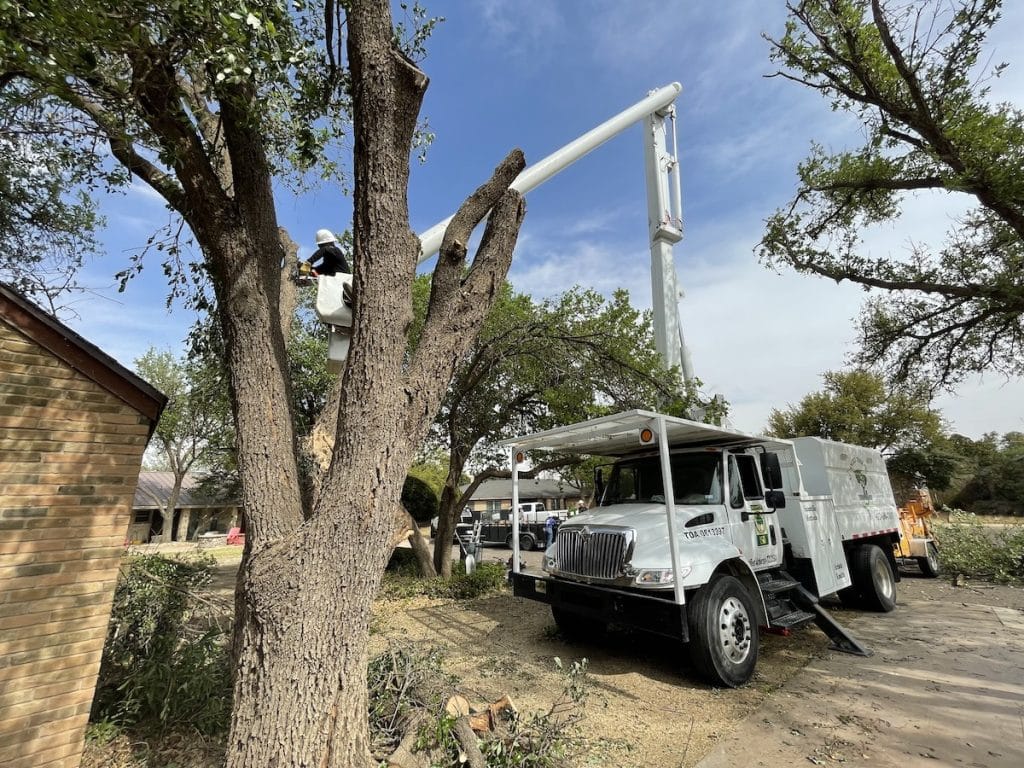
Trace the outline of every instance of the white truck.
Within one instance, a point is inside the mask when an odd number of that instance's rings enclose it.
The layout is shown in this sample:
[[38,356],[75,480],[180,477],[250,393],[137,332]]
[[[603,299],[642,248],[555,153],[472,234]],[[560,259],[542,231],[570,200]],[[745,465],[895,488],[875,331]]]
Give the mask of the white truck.
[[562,523],[553,545],[545,551],[542,570],[521,570],[515,555],[512,577],[515,595],[550,604],[555,622],[566,636],[593,639],[610,624],[626,625],[686,642],[694,667],[713,684],[734,687],[749,681],[757,662],[760,628],[782,632],[813,621],[832,637],[837,649],[862,655],[869,653],[821,608],[817,598],[836,593],[882,612],[895,608],[897,572],[892,553],[901,526],[882,456],[875,450],[813,438],[789,440],[758,436],[646,411],[630,411],[507,441],[513,456],[513,505],[517,502],[518,472],[527,451],[546,450],[614,458],[607,481],[596,474],[599,505]]

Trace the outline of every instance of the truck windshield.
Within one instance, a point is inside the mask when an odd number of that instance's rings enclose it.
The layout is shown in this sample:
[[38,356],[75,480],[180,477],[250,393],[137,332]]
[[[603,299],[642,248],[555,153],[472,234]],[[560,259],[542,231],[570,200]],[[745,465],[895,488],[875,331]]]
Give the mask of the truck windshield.
[[[675,491],[674,500],[676,504],[699,505],[721,504],[723,497],[721,474],[721,454],[717,452],[702,451],[689,453],[679,453],[671,455],[671,465]],[[606,506],[615,504],[645,502],[664,503],[664,488],[659,457],[655,456],[623,460],[614,465],[601,505]]]

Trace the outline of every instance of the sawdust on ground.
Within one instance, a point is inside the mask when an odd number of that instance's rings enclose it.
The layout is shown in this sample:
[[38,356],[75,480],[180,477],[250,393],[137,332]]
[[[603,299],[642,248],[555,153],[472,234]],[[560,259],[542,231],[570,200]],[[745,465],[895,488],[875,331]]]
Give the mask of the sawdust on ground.
[[[443,648],[447,672],[458,679],[458,689],[472,704],[485,705],[508,694],[521,712],[544,712],[561,696],[566,677],[554,660],[560,659],[564,667],[585,657],[588,663],[588,689],[573,766],[662,766],[673,768],[695,765],[729,733],[813,660],[832,657],[828,639],[814,627],[799,630],[789,637],[761,636],[761,657],[752,683],[737,690],[717,690],[701,682],[687,661],[685,648],[669,641],[618,629],[599,641],[571,644],[559,636],[547,606],[500,593],[470,601],[453,601],[420,597],[378,600],[371,630],[372,651],[382,650],[389,641]],[[1024,589],[983,584],[953,587],[948,580],[907,575],[898,587],[899,599],[955,601],[1024,610]],[[88,745],[83,766],[90,768],[140,765],[138,751],[131,758],[117,741],[106,746]],[[184,745],[174,761],[177,766],[213,766],[224,742]],[[234,588],[234,572],[231,564],[222,564],[215,588],[227,596]],[[838,605],[830,607],[839,619],[859,620]]]

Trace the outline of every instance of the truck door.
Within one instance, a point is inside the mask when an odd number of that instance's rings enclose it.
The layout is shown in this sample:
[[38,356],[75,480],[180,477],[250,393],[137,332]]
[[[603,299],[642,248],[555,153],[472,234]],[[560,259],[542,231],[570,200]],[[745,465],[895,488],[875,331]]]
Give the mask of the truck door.
[[728,454],[728,475],[730,528],[733,542],[755,571],[779,566],[781,562],[782,539],[778,521],[774,513],[769,513],[765,504],[763,487],[755,456],[747,454]]

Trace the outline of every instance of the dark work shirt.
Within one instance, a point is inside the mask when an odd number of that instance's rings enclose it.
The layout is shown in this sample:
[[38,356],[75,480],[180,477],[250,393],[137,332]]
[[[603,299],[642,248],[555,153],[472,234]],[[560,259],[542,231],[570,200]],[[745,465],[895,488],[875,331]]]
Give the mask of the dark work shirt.
[[349,265],[344,255],[335,243],[326,243],[318,248],[309,261],[312,267],[321,275],[334,275],[338,273],[352,273]]

